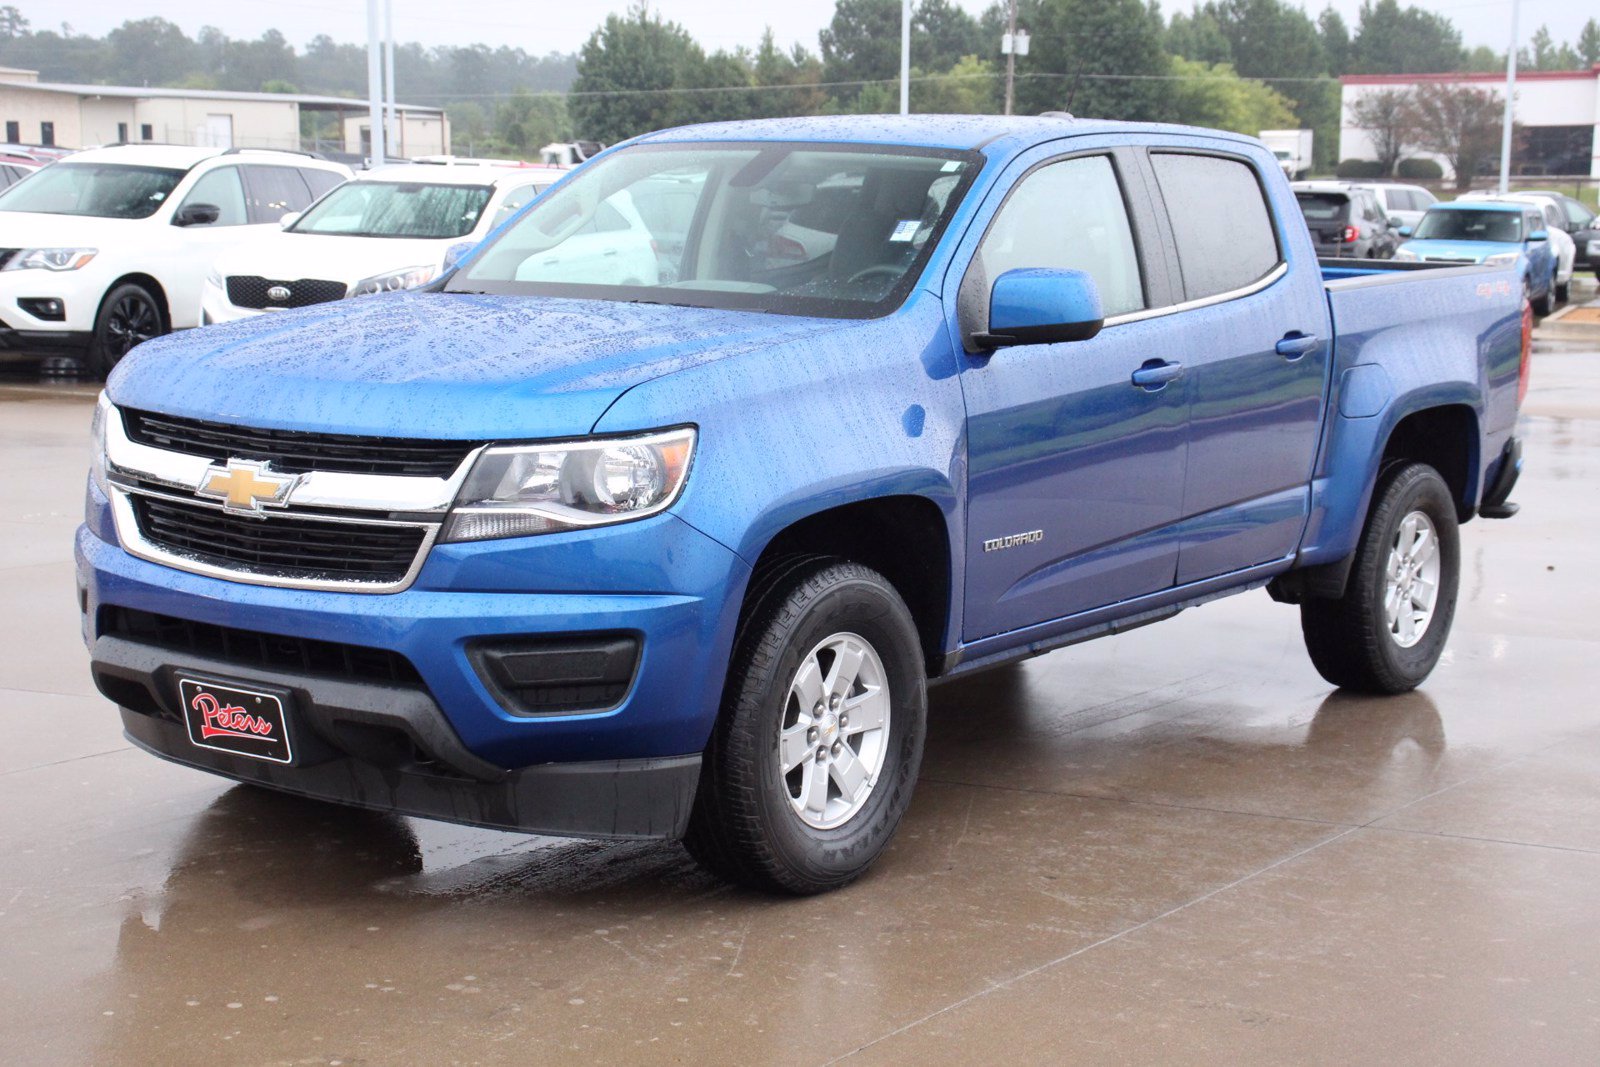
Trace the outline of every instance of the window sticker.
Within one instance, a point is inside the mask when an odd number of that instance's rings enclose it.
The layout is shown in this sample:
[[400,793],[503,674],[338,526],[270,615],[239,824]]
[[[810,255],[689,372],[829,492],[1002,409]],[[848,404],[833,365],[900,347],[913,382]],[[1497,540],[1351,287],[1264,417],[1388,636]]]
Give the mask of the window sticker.
[[908,242],[913,239],[920,225],[920,219],[899,220],[888,239],[891,242]]

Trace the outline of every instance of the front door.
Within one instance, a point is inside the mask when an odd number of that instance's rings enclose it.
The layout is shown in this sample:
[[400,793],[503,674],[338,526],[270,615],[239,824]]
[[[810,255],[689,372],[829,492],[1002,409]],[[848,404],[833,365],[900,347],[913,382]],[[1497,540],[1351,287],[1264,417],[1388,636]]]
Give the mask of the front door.
[[[1184,472],[1188,386],[1181,377],[1153,388],[1133,384],[1133,372],[1164,359],[1164,320],[1111,324],[1092,339],[1068,343],[1021,345],[965,357],[962,378],[968,412],[968,519],[963,640],[971,641],[1165,589],[1173,583]],[[1142,271],[1145,215],[1130,219],[1123,187],[1128,178],[1110,153],[1044,161],[1021,178],[993,218],[962,283],[962,304],[978,301],[986,321],[990,284],[1006,270],[1031,267],[1077,269],[1095,277],[1107,316],[1136,312],[1166,298],[1165,265]]]

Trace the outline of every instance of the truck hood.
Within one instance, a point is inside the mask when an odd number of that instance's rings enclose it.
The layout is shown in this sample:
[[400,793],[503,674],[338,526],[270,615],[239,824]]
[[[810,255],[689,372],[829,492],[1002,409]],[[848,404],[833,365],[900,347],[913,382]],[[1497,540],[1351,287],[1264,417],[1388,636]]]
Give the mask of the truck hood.
[[1480,262],[1489,256],[1509,252],[1522,252],[1520,244],[1492,242],[1431,239],[1411,239],[1399,246],[1422,257],[1440,257],[1475,261]]
[[853,326],[847,321],[680,307],[563,299],[417,292],[357,298],[192,330],[147,342],[126,356],[108,380],[108,395],[120,406],[253,426],[330,433],[476,440],[549,438],[587,434],[616,398],[634,385],[669,373],[768,346]]
[[82,247],[107,248],[110,238],[119,241],[137,237],[141,232],[148,235],[154,232],[150,218],[136,220],[60,214],[0,211],[0,245],[11,248],[66,247]]
[[470,237],[435,240],[403,238],[378,238],[294,233],[275,230],[222,254],[216,261],[216,271],[225,276],[247,275],[287,281],[309,278],[339,281],[348,285],[379,274],[416,266],[439,267],[448,248],[474,239]]

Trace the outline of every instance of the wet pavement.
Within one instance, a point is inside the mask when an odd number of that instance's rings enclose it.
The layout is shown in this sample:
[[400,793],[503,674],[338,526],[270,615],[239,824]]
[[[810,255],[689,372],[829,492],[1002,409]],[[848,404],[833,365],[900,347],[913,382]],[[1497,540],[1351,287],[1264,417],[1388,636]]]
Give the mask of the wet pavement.
[[163,763],[126,745],[111,707],[93,691],[79,637],[69,544],[79,511],[94,389],[0,380],[0,605],[0,1027],[9,1063],[337,1063],[572,1061],[829,1062],[1581,1063],[1600,1050],[1600,547],[1600,352],[1544,345],[1534,361],[1519,518],[1464,527],[1462,604],[1444,662],[1419,693],[1386,701],[1337,694],[1314,673],[1301,648],[1295,612],[1257,592],[1193,610],[1169,622],[935,689],[924,778],[895,845],[866,879],[832,896],[792,902],[730,889],[698,871],[678,846],[554,841],[377,815],[285,798]]

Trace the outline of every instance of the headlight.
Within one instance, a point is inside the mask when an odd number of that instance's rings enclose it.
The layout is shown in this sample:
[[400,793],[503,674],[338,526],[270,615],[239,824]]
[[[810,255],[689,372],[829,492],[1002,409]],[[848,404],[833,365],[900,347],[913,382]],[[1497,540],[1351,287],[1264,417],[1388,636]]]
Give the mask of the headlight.
[[687,428],[634,437],[491,447],[480,454],[462,488],[443,531],[442,541],[455,542],[520,536],[612,524],[656,514],[672,504],[684,486],[696,439],[696,430]]
[[33,248],[20,250],[5,264],[4,271],[32,269],[45,269],[58,272],[77,270],[87,265],[97,254],[97,248]]
[[1420,257],[1414,252],[1403,248],[1396,250],[1392,258],[1397,261],[1419,261]]
[[92,482],[104,494],[109,495],[107,480],[106,429],[107,420],[115,416],[115,411],[103,390],[98,399],[91,424],[91,433],[92,449],[90,462],[89,475]]
[[349,295],[353,297],[396,291],[412,288],[425,284],[432,280],[438,272],[435,266],[415,266],[366,278],[358,282],[352,287]]
[[1515,265],[1520,257],[1520,253],[1514,252],[1507,252],[1490,255],[1483,260],[1484,265],[1501,266]]

